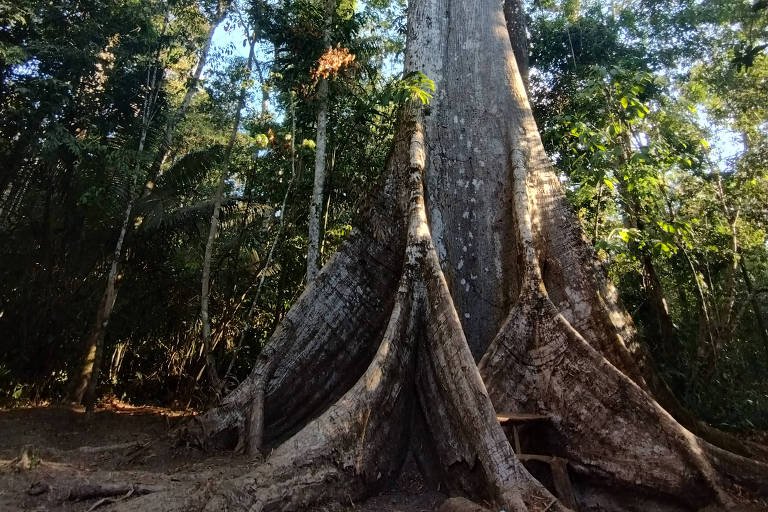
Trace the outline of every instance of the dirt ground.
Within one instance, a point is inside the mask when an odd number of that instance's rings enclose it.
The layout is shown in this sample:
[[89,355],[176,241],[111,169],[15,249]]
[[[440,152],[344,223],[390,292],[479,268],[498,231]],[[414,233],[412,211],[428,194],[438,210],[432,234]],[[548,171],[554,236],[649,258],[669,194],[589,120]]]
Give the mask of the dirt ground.
[[[88,512],[101,509],[118,499],[129,499],[137,494],[142,486],[147,488],[172,486],[189,479],[215,481],[233,477],[245,470],[250,464],[245,457],[229,454],[211,455],[194,448],[174,446],[172,430],[188,420],[190,415],[159,408],[113,405],[94,412],[90,418],[80,409],[65,407],[41,407],[0,410],[0,512],[23,511]],[[347,510],[365,512],[431,512],[446,498],[442,494],[425,491],[419,483],[405,476],[393,484],[393,488],[360,504],[350,504]],[[74,494],[88,490],[87,484],[123,484],[128,488],[113,498],[74,499]]]
[[[121,404],[112,404],[88,416],[80,409],[65,407],[35,407],[6,410],[0,408],[0,512],[26,511],[77,512],[107,511],[115,501],[134,499],[143,489],[185,487],[195,491],[247,472],[255,464],[245,457],[228,453],[210,454],[195,448],[175,445],[173,431],[191,418],[191,414],[150,407],[132,407]],[[406,469],[390,489],[361,503],[351,503],[332,508],[334,512],[432,512],[446,499],[445,495],[425,490],[415,469]],[[89,485],[119,484],[124,487],[111,498],[92,497],[78,499],[76,494],[87,491]],[[743,511],[768,511],[768,503],[744,499]],[[754,441],[764,443],[768,440],[768,434],[761,432],[747,436]],[[321,507],[317,512],[332,512]]]

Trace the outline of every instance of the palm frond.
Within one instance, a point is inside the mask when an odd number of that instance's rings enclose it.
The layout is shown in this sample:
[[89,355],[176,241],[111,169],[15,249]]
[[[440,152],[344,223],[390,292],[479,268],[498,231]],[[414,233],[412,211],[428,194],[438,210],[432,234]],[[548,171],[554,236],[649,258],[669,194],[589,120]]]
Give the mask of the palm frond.
[[[141,213],[141,229],[148,233],[159,231],[177,231],[188,227],[193,224],[208,224],[213,213],[214,205],[214,199],[209,199],[178,207],[169,206],[170,201],[157,197],[143,203]],[[247,225],[259,219],[268,218],[272,210],[270,206],[259,204],[248,204],[237,197],[225,199],[222,203],[219,215],[221,229],[225,230],[240,225],[243,215]]]
[[222,162],[223,148],[220,144],[205,148],[190,152],[175,161],[158,179],[154,191],[167,195],[179,195],[192,189],[212,170]]

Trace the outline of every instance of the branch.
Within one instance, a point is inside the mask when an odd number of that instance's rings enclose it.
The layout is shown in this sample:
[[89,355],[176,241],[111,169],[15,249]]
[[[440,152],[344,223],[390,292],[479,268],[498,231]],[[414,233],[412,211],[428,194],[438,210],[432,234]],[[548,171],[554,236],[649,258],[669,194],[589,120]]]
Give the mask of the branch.
[[144,495],[164,490],[164,487],[139,484],[113,483],[107,483],[105,484],[85,484],[74,487],[70,490],[67,496],[67,500],[72,501],[80,501],[89,499],[120,496],[128,494],[137,496]]

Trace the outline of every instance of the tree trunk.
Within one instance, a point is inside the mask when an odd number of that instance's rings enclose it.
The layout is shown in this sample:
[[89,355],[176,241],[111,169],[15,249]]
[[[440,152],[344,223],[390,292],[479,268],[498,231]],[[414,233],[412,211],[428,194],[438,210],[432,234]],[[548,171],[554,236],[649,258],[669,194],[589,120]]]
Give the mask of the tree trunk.
[[[224,165],[217,186],[214,198],[214,207],[209,227],[209,231],[204,254],[201,283],[200,317],[202,326],[202,338],[206,361],[206,370],[211,384],[218,393],[221,386],[221,381],[218,374],[213,356],[213,347],[211,341],[211,326],[209,314],[210,284],[211,266],[214,244],[218,231],[220,214],[226,178],[229,176],[229,169],[232,153],[239,131],[242,114],[247,95],[245,82],[241,88],[231,133],[223,157]],[[250,40],[250,48],[246,66],[246,77],[250,77],[255,57],[255,47],[257,40],[255,36]]]
[[522,0],[504,0],[503,7],[506,24],[519,73],[524,84],[526,92],[529,92],[529,44],[527,32],[527,27],[526,16]]
[[[96,318],[86,340],[86,350],[79,375],[71,396],[72,402],[81,403],[89,410],[93,408],[96,398],[96,389],[103,359],[103,343],[114,305],[117,298],[117,283],[118,269],[123,252],[123,246],[128,229],[133,219],[133,209],[136,199],[133,195],[136,182],[130,189],[131,196],[127,203],[119,235],[113,253],[104,293],[98,306]],[[163,143],[156,155],[144,186],[145,194],[153,189],[162,164],[172,143],[177,125],[185,116],[197,89],[202,71],[206,64],[213,36],[217,27],[226,16],[230,3],[222,0],[218,6],[217,16],[210,27],[206,41],[181,105],[175,114],[166,126]],[[144,102],[142,113],[142,125],[138,153],[143,153],[150,122],[150,109],[153,109],[159,90],[159,80],[157,76],[157,67],[155,66],[152,77],[147,80],[148,95]]]
[[363,499],[393,480],[410,450],[428,482],[439,483],[444,491],[486,501],[506,511],[567,510],[523,465],[497,422],[496,412],[533,413],[548,420],[550,432],[542,428],[530,434],[548,443],[551,454],[568,460],[575,488],[571,496],[582,507],[604,510],[693,510],[712,504],[729,506],[734,502],[726,491],[732,483],[765,494],[768,466],[718,449],[685,430],[651,397],[648,371],[629,351],[635,332],[613,289],[605,280],[568,204],[542,145],[515,62],[500,3],[490,0],[417,0],[410,3],[406,71],[421,71],[436,82],[437,92],[429,108],[411,107],[400,123],[384,181],[366,213],[366,220],[303,293],[258,357],[252,375],[186,432],[190,437],[210,446],[226,431],[235,431],[249,450],[270,453],[265,463],[237,478],[176,501],[155,498],[126,505],[132,510],[188,509],[194,506],[207,510],[303,510],[327,502]]
[[766,355],[768,355],[768,330],[766,327],[761,306],[753,287],[751,279],[744,260],[744,256],[740,255],[739,260],[739,264],[742,275],[752,308],[755,315],[756,322],[761,339],[763,343]]
[[308,284],[313,281],[319,271],[320,221],[322,214],[322,208],[325,179],[327,128],[328,100],[328,79],[322,78],[318,86],[319,109],[317,116],[316,150],[315,157],[315,166],[312,196],[310,201],[309,218],[309,237],[307,255],[307,268],[306,279]]
[[95,321],[88,335],[86,342],[87,351],[82,365],[77,383],[72,396],[74,402],[83,404],[87,411],[92,411],[96,401],[96,388],[100,374],[103,358],[104,339],[117,295],[118,266],[133,207],[134,200],[132,197],[126,207],[120,233],[115,247],[104,293],[100,301]]
[[[320,77],[317,90],[318,100],[317,125],[316,139],[315,166],[312,196],[310,201],[309,218],[309,237],[307,255],[307,268],[306,277],[307,283],[311,283],[315,278],[319,270],[320,246],[320,222],[322,211],[326,173],[327,120],[329,105],[329,78]],[[325,0],[324,42],[326,50],[330,49],[331,26],[335,4],[334,0]]]
[[[79,374],[75,382],[71,397],[72,401],[84,405],[87,411],[91,411],[95,404],[97,386],[103,360],[103,347],[107,329],[117,296],[118,269],[123,252],[123,246],[132,218],[134,204],[136,199],[134,190],[137,185],[137,178],[139,171],[139,163],[137,162],[132,183],[129,189],[129,198],[125,208],[120,230],[113,252],[105,289],[97,309],[96,318],[87,336],[85,345],[86,349]],[[142,108],[142,122],[137,154],[141,155],[144,150],[151,120],[150,110],[154,108],[159,90],[158,66],[154,66],[147,71],[146,92]]]

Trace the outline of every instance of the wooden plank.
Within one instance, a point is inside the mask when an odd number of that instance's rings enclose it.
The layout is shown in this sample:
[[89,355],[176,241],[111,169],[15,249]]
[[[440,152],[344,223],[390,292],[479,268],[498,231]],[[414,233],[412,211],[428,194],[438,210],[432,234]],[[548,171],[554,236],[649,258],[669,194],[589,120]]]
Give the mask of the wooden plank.
[[530,461],[537,461],[549,464],[551,465],[553,457],[545,455],[531,454],[518,454],[517,457],[521,462]]
[[558,497],[562,504],[574,511],[578,510],[575,496],[568,473],[566,460],[558,457],[552,457],[550,465],[555,489]]
[[552,419],[549,416],[531,413],[511,412],[499,412],[497,415],[497,420],[501,423],[525,423]]

